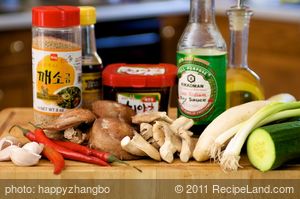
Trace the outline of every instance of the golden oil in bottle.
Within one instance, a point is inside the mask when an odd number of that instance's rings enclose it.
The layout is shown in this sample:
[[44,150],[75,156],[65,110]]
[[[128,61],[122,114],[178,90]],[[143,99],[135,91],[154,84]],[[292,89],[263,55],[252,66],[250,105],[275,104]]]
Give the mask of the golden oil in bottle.
[[229,65],[227,69],[226,78],[226,108],[227,108],[248,102],[256,100],[264,100],[264,95],[263,88],[261,84],[259,76],[253,71],[248,67],[247,60],[248,41],[248,37],[250,18],[253,12],[245,6],[236,6],[230,8],[227,12],[229,17],[230,31],[230,48]]
[[228,68],[227,70],[226,91],[226,106],[227,108],[248,102],[256,100],[263,100],[264,98],[264,94],[262,85],[261,85],[259,77],[251,70],[248,68]]

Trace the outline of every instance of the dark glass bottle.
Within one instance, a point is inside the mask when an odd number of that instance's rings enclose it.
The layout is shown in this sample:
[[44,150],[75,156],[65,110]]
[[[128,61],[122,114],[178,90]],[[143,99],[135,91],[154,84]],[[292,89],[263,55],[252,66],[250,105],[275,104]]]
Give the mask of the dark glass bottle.
[[96,22],[96,11],[94,7],[88,6],[81,6],[80,9],[80,14],[82,34],[82,80],[83,96],[83,100],[82,107],[87,108],[91,108],[92,103],[97,100],[102,99],[102,75],[103,65],[101,59],[97,53],[96,49],[95,34],[94,25]]

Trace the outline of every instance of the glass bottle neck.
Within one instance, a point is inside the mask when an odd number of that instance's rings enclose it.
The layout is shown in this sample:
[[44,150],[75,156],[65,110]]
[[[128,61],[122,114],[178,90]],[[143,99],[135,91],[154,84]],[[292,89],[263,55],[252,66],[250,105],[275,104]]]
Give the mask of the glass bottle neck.
[[81,26],[82,32],[82,52],[83,56],[86,56],[95,54],[97,52],[96,45],[95,36],[94,25],[87,25],[85,26]]
[[248,40],[249,28],[250,18],[252,14],[252,11],[245,9],[236,9],[232,8],[234,9],[230,9],[227,13],[229,17],[230,31],[230,50],[229,67],[242,68],[248,68],[248,63],[247,59],[248,51]]
[[214,0],[191,0],[190,11],[189,23],[214,23],[215,19],[214,18]]

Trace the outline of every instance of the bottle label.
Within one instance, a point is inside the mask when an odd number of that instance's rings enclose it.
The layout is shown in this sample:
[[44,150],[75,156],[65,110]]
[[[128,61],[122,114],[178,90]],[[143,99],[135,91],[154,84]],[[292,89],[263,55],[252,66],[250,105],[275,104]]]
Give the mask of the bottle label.
[[83,73],[82,76],[82,85],[83,93],[98,93],[100,95],[101,88],[100,83],[101,85],[101,76],[100,72],[97,72],[93,73]]
[[225,88],[226,80],[226,54],[224,53],[220,55],[207,55],[203,56],[199,55],[183,53],[177,53],[178,77],[178,114],[194,119],[195,125],[207,124],[225,110],[226,98]]
[[117,102],[128,106],[132,108],[136,113],[142,113],[152,111],[158,111],[159,109],[159,105],[161,97],[160,93],[117,93]]
[[32,66],[33,88],[33,105],[35,110],[42,112],[46,114],[58,114],[63,112],[67,109],[75,108],[81,106],[81,52],[80,50],[57,52],[53,51],[41,50],[33,48],[32,51]]

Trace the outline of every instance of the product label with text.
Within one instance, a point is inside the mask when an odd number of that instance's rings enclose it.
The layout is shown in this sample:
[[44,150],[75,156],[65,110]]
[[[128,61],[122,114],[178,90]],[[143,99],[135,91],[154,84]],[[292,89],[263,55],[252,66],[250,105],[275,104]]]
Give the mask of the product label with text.
[[55,114],[60,113],[67,109],[79,107],[81,103],[81,51],[79,50],[67,52],[57,52],[34,49],[33,47],[32,52],[32,66],[33,88],[33,93],[34,109],[38,111],[51,114]]
[[178,79],[178,113],[194,120],[195,124],[207,124],[225,110],[226,97],[225,93],[226,75],[226,54],[218,55],[206,56],[177,53]]
[[152,111],[158,111],[159,109],[159,105],[161,97],[160,93],[117,93],[117,102],[126,105],[130,107],[137,113],[142,113]]

